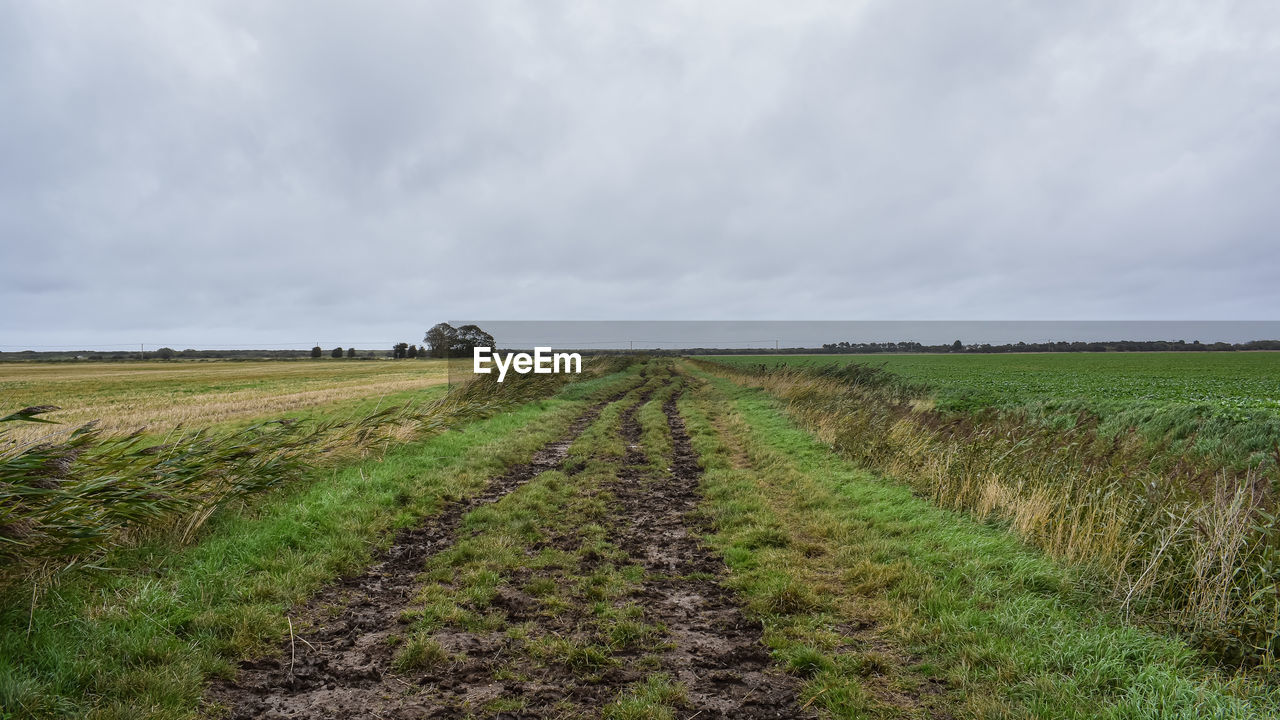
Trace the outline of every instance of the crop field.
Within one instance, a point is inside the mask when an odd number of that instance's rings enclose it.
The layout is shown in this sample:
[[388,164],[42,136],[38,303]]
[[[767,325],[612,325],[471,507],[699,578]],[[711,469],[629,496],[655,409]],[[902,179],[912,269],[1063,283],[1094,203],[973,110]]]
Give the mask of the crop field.
[[[1263,718],[1280,716],[1275,587],[1265,522],[1267,468],[1202,473],[1209,461],[1152,464],[1178,449],[1137,438],[1099,441],[1095,424],[1050,428],[1014,414],[945,414],[915,388],[881,372],[762,368],[758,362],[632,356],[593,360],[582,376],[487,377],[446,389],[423,362],[288,363],[285,368],[191,368],[187,378],[125,368],[153,394],[199,397],[259,390],[258,402],[276,412],[268,386],[283,397],[336,385],[345,395],[317,405],[323,416],[297,423],[241,427],[236,416],[190,442],[122,441],[92,433],[0,456],[0,556],[12,570],[0,574],[0,718],[583,718],[674,720],[748,718]],[[131,380],[28,370],[22,393],[43,387],[71,409],[83,394],[127,397]],[[7,396],[0,433],[35,419],[12,411],[51,398]],[[430,400],[376,412],[371,399],[427,387]],[[1151,482],[1222,484],[1210,497],[1149,491]],[[414,371],[427,375],[423,386],[400,387]]]
[[[203,427],[268,418],[305,411],[353,411],[352,401],[383,399],[389,403],[400,402],[407,396],[448,382],[444,361],[361,361],[329,358],[312,361],[160,361],[125,363],[0,363],[0,408],[19,408],[36,405],[53,405],[62,409],[41,415],[71,428],[95,419],[104,431],[130,433],[140,428],[160,434],[180,424]],[[16,438],[48,433],[49,426],[13,431]]]
[[880,366],[906,378],[929,386],[942,409],[958,409],[987,406],[1009,406],[1041,401],[1060,401],[1080,398],[1113,403],[1140,402],[1185,405],[1205,404],[1229,414],[1244,410],[1268,410],[1280,415],[1280,352],[1171,352],[1167,353],[1117,353],[1101,354],[1061,353],[920,355],[859,355],[727,356],[716,360],[740,367],[755,364],[805,366],[858,363]]

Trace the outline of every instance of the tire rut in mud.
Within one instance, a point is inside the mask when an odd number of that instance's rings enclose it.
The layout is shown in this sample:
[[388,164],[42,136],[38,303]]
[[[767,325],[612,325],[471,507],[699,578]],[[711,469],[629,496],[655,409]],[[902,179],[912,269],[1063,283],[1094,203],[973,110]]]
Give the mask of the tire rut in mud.
[[426,560],[453,545],[464,516],[475,508],[494,503],[548,470],[559,469],[575,439],[595,421],[605,407],[623,397],[621,393],[589,408],[571,424],[566,436],[539,449],[528,463],[514,466],[503,475],[490,481],[482,493],[455,503],[415,527],[400,531],[386,551],[362,574],[344,578],[320,591],[295,613],[290,638],[277,655],[241,663],[234,681],[214,680],[205,692],[205,702],[221,705],[233,720],[260,718],[421,717],[420,713],[406,715],[396,712],[395,696],[403,694],[406,684],[388,671],[393,655],[387,638],[398,629],[401,613],[410,602]]
[[[797,680],[774,667],[770,654],[761,642],[762,625],[747,619],[732,591],[721,582],[727,569],[717,553],[700,542],[695,533],[709,529],[697,515],[702,469],[677,408],[677,394],[673,394],[663,405],[674,453],[669,479],[657,482],[645,477],[644,456],[630,453],[612,492],[619,502],[616,519],[618,544],[647,569],[644,585],[633,597],[645,607],[647,621],[664,625],[671,648],[661,655],[662,670],[686,688],[690,715],[702,719],[725,718],[809,718],[817,715],[800,708]],[[623,433],[633,448],[641,430],[632,413],[623,417]]]

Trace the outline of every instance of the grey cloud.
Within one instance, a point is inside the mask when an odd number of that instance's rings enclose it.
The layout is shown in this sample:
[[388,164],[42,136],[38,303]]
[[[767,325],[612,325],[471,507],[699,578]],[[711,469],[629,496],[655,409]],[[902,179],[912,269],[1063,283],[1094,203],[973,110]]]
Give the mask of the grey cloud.
[[1275,318],[1280,302],[1280,253],[1274,240],[1280,190],[1280,10],[1272,3],[935,3],[874,2],[580,4],[576,3],[260,3],[8,4],[0,13],[0,285],[2,346],[187,341],[204,345],[413,338],[432,322],[449,317],[566,318]]

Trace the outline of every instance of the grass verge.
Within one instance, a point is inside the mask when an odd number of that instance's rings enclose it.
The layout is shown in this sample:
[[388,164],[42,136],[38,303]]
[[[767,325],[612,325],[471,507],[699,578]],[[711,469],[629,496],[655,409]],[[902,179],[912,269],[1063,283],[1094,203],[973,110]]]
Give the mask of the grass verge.
[[1280,693],[1258,676],[1220,674],[1183,642],[1124,622],[1071,573],[1022,544],[1014,535],[914,497],[909,488],[858,469],[787,418],[783,404],[768,394],[698,372],[705,384],[680,406],[706,469],[707,510],[718,530],[713,540],[734,571],[734,582],[766,628],[766,639],[779,660],[808,679],[806,701],[839,717],[1177,718],[1264,718],[1280,714]]
[[1011,412],[954,415],[936,412],[918,390],[891,373],[865,365],[824,366],[811,370],[734,371],[720,364],[700,363],[700,367],[745,385],[761,387],[785,402],[786,413],[845,458],[905,482],[940,505],[1004,524],[1052,556],[1085,569],[1131,615],[1152,626],[1183,635],[1227,665],[1256,664],[1271,670],[1280,652],[1280,524],[1275,515],[1274,469],[1260,467],[1238,472],[1201,463],[1206,459],[1180,446],[1158,443],[1138,431],[1118,433],[1087,413],[1050,419]]

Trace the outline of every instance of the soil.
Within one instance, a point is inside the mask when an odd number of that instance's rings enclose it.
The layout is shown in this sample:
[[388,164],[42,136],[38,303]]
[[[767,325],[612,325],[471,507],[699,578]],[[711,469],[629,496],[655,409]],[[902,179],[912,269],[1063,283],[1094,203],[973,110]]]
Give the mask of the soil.
[[[761,625],[746,618],[732,592],[723,584],[726,567],[717,554],[698,540],[697,533],[709,530],[696,512],[700,499],[699,483],[702,471],[673,396],[663,404],[674,449],[670,477],[661,482],[646,482],[637,469],[644,459],[630,455],[613,492],[620,502],[617,543],[650,572],[638,599],[646,609],[647,618],[665,626],[673,648],[661,654],[662,668],[688,689],[688,703],[700,718],[805,718],[817,716],[800,710],[797,680],[774,668],[770,655],[761,641]],[[622,431],[635,444],[641,430],[633,417],[625,417]]]
[[[455,543],[465,513],[497,501],[550,469],[563,469],[569,446],[598,417],[606,401],[577,419],[566,437],[546,446],[530,461],[493,480],[482,494],[449,507],[420,526],[398,534],[392,546],[367,571],[326,588],[297,613],[293,636],[275,656],[243,663],[235,680],[212,683],[205,698],[227,709],[230,718],[539,718],[600,717],[608,704],[657,671],[684,687],[685,697],[675,703],[677,718],[816,718],[798,703],[798,680],[773,667],[758,624],[747,619],[725,580],[724,562],[697,538],[706,529],[696,512],[702,470],[672,396],[663,407],[673,446],[668,471],[655,471],[644,451],[637,411],[652,391],[621,413],[621,433],[629,449],[617,465],[616,481],[589,491],[608,503],[600,524],[608,528],[611,542],[644,572],[622,600],[643,610],[643,623],[663,629],[660,641],[614,649],[607,661],[587,668],[537,657],[506,632],[447,628],[432,636],[454,660],[442,666],[400,673],[392,670],[392,635],[405,633],[404,612],[411,604],[427,559]],[[503,614],[506,627],[536,626],[539,636],[584,645],[601,644],[585,601],[550,616],[525,589],[538,573],[523,567],[500,585],[491,606]],[[525,550],[531,555],[547,547],[577,553],[582,559],[574,572],[585,577],[610,561],[582,551],[582,536],[562,531]]]

